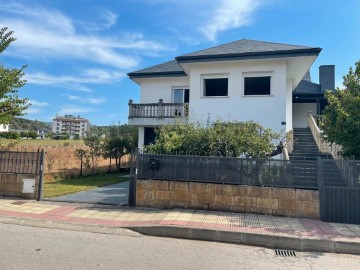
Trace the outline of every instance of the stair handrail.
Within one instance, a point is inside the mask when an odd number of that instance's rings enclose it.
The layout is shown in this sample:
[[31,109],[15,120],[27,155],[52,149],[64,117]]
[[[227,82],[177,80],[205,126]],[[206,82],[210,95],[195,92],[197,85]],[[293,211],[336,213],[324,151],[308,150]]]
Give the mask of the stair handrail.
[[290,160],[288,151],[287,146],[286,144],[285,144],[282,150],[283,158],[285,160]]
[[333,157],[335,159],[342,159],[341,154],[340,156],[341,150],[341,146],[338,145],[334,143],[330,144],[326,140],[324,137],[323,131],[319,128],[313,116],[311,111],[308,112],[307,122],[309,129],[310,127],[311,132],[320,152],[328,154],[329,152]]

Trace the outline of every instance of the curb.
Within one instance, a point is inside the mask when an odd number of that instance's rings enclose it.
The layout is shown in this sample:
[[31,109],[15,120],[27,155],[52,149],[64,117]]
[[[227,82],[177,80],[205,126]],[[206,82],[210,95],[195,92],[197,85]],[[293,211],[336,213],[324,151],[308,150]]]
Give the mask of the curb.
[[213,230],[181,227],[169,226],[145,226],[143,227],[126,227],[127,229],[135,231],[144,235],[176,238],[196,240],[219,242],[233,244],[239,244],[244,245],[257,246],[274,249],[279,249],[294,250],[306,252],[317,252],[340,253],[360,255],[360,243],[354,242],[336,241],[328,239],[300,238],[293,238],[285,236],[260,234],[254,233]]
[[257,233],[239,232],[216,230],[170,226],[163,226],[159,225],[151,226],[117,227],[74,223],[59,221],[42,220],[0,216],[0,223],[24,226],[66,230],[106,234],[136,237],[141,237],[141,235],[196,240],[255,246],[263,247],[273,249],[280,249],[293,250],[307,252],[316,252],[339,253],[360,255],[360,243],[356,242],[349,242],[326,239],[302,238],[294,238],[286,236],[276,235],[270,235]]
[[16,225],[42,228],[55,229],[67,230],[85,232],[106,234],[127,236],[134,237],[139,237],[142,235],[137,232],[121,227],[115,227],[96,225],[83,224],[66,222],[45,220],[29,219],[12,217],[8,217],[0,216],[0,223]]

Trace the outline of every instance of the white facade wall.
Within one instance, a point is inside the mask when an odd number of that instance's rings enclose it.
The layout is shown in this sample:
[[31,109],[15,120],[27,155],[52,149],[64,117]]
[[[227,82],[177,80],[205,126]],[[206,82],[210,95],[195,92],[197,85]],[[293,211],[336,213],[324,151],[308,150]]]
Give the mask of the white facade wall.
[[[288,99],[287,86],[286,61],[282,60],[278,61],[231,62],[225,63],[210,63],[192,64],[190,68],[190,112],[192,117],[196,120],[205,121],[209,118],[213,120],[220,118],[225,121],[230,120],[258,122],[266,128],[270,128],[277,132],[288,130],[281,122],[286,122],[291,128],[293,119],[287,119],[287,107],[291,106],[292,101]],[[260,76],[266,76],[271,74],[271,95],[267,96],[244,96],[244,77],[249,75]],[[228,97],[203,97],[203,76],[229,76]]]
[[287,80],[286,97],[286,132],[291,131],[293,128],[293,115],[292,117],[293,109],[293,91],[292,93],[293,85],[293,81],[291,80]]
[[155,78],[143,79],[141,84],[141,88],[140,103],[155,103],[159,102],[159,99],[163,99],[163,103],[173,103],[173,96],[172,89],[178,87],[189,87],[189,77],[171,77],[167,78],[161,77],[163,78]]
[[316,114],[317,110],[317,104],[315,103],[294,103],[293,106],[293,127],[296,128],[306,128],[307,126],[307,113],[310,111],[314,113],[312,114]]
[[9,125],[7,124],[0,124],[0,132],[8,132],[9,130]]

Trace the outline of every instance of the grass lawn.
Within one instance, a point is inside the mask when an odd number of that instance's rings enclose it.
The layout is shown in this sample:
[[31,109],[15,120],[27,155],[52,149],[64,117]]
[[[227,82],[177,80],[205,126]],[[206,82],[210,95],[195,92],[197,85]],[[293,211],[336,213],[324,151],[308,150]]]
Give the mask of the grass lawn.
[[58,180],[51,182],[46,182],[44,185],[44,189],[43,194],[44,198],[55,197],[64,195],[78,192],[116,183],[123,182],[129,180],[128,173],[113,173],[109,174],[100,174],[93,176],[85,176],[81,177],[62,180]]

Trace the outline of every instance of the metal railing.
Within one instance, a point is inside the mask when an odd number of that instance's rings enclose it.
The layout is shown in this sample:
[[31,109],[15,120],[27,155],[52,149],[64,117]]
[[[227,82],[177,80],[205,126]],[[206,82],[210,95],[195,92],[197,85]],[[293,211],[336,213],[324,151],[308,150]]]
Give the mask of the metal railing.
[[[313,189],[318,189],[318,182],[317,177],[318,173],[317,160],[295,160],[291,161],[287,160],[263,159],[235,158],[194,156],[179,156],[163,155],[137,154],[137,179],[151,179],[168,180],[211,183],[277,187],[287,187]],[[153,167],[154,163],[159,165],[157,169]]]
[[40,169],[41,157],[41,151],[35,152],[29,152],[7,151],[0,151],[0,173],[4,173],[27,174],[38,174]]
[[184,117],[188,117],[189,113],[189,103],[163,103],[161,98],[158,103],[136,104],[134,104],[131,99],[128,104],[129,106],[129,118],[169,118]]

